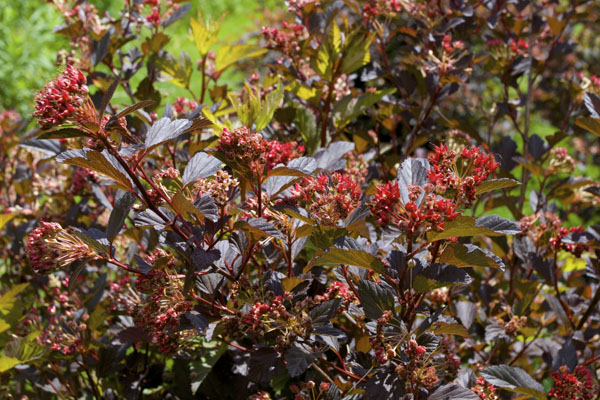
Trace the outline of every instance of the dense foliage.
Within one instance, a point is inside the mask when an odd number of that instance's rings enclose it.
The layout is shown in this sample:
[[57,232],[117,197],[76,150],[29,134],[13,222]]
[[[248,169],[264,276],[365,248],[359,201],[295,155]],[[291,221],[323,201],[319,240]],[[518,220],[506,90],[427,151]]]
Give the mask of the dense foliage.
[[[99,14],[91,2],[54,1],[65,21],[55,32],[68,38],[69,47],[58,53],[62,68],[35,96],[32,118],[7,110],[0,113],[0,211],[2,288],[0,292],[0,395],[7,398],[184,399],[598,399],[600,364],[600,238],[598,205],[600,201],[600,78],[596,77],[599,4],[592,1],[524,1],[288,0],[285,10],[264,12],[264,26],[236,45],[218,40],[222,21],[189,15],[190,2],[158,0],[126,0],[119,15]],[[165,50],[172,25],[188,24],[197,53],[172,55]],[[246,76],[242,90],[231,89],[222,79],[232,73]],[[188,94],[167,103],[171,87]]]

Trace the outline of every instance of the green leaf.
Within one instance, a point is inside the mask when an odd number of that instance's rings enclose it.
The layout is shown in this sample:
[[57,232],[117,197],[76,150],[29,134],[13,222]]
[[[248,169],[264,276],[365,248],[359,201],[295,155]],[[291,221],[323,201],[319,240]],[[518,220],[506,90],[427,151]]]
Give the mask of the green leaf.
[[243,59],[259,57],[267,52],[267,49],[255,45],[243,44],[245,45],[228,46],[228,45],[220,47],[216,53],[215,64],[215,68],[217,72],[220,72],[237,62]]
[[190,365],[190,369],[193,374],[191,377],[191,389],[194,394],[196,392],[204,380],[212,370],[214,366],[221,357],[228,349],[227,343],[209,342],[202,345],[203,353],[199,359],[191,362]]
[[448,244],[441,255],[439,261],[443,263],[451,264],[457,267],[484,267],[497,268],[503,270],[505,266],[501,259],[489,251],[483,249],[471,244],[464,245],[457,242]]
[[256,131],[260,131],[264,129],[272,119],[275,111],[283,99],[284,91],[283,85],[279,80],[276,89],[268,94],[266,96],[264,103],[260,103],[260,110],[255,121],[256,125]]
[[218,39],[218,30],[219,32],[223,19],[223,15],[217,20],[213,22],[206,22],[202,21],[202,16],[199,11],[198,16],[198,20],[191,18],[190,22],[194,39],[198,50],[201,56],[205,56],[209,51],[212,46]]
[[544,392],[543,386],[526,373],[523,369],[516,367],[512,367],[505,365],[499,365],[497,366],[492,366],[481,372],[481,376],[489,383],[502,388],[516,393],[520,393],[535,397],[537,399],[545,399],[547,398]]
[[0,214],[0,229],[1,229],[12,219],[17,215],[19,214],[17,213],[10,213],[6,214]]
[[393,291],[381,285],[371,281],[361,280],[358,285],[358,290],[360,302],[367,318],[375,320],[381,317],[384,311],[393,311],[395,303]]
[[344,74],[349,74],[364,66],[370,62],[370,53],[369,49],[374,37],[374,34],[370,34],[365,37],[362,31],[357,30],[353,34],[349,35],[346,41],[347,45],[345,46],[341,69]]
[[185,197],[181,191],[179,191],[172,197],[171,204],[174,211],[179,214],[186,218],[188,214],[195,215],[199,221],[203,221],[205,216],[199,209],[195,207],[193,203]]
[[88,136],[88,133],[78,129],[74,128],[65,128],[61,129],[40,132],[39,136],[36,137],[39,139],[59,139],[66,138],[83,137]]
[[316,56],[311,61],[311,65],[316,72],[327,81],[331,81],[335,78],[333,74],[334,65],[341,51],[341,32],[335,21],[331,25],[325,42],[320,46]]
[[488,180],[482,183],[476,190],[476,194],[482,194],[494,190],[511,187],[518,186],[521,184],[517,180],[506,178],[496,179]]
[[318,148],[320,144],[320,139],[315,116],[309,109],[299,106],[296,111],[296,115],[295,122],[301,135],[307,150],[307,154],[313,154]]
[[0,373],[7,371],[11,369],[15,366],[21,363],[18,359],[1,355],[0,356]]
[[459,216],[456,219],[445,224],[444,231],[440,232],[433,231],[428,233],[428,241],[435,241],[452,237],[464,237],[480,235],[494,236],[513,235],[521,232],[519,225],[517,222],[494,215],[477,219],[467,216]]
[[466,329],[461,325],[457,323],[450,323],[436,322],[432,330],[431,331],[436,335],[455,335],[463,337],[470,337],[470,335]]
[[356,97],[351,95],[346,96],[336,103],[333,109],[333,113],[334,123],[337,129],[341,129],[347,125],[360,115],[379,101],[385,96],[393,93],[397,90],[394,87]]
[[123,168],[118,162],[115,157],[110,154],[105,150],[101,153],[97,151],[88,149],[81,150],[69,150],[59,154],[55,159],[59,162],[63,162],[68,164],[91,169],[114,180],[122,188],[128,191],[133,187],[132,183]]
[[171,78],[171,82],[183,88],[189,88],[192,74],[193,72],[193,64],[189,56],[186,52],[182,51],[178,60],[172,55],[166,52],[162,52],[152,57],[152,60],[160,71]]
[[13,324],[17,322],[22,315],[22,303],[17,299],[17,295],[27,288],[30,285],[27,283],[23,283],[14,286],[0,297],[0,333],[5,331],[12,327]]
[[586,130],[598,136],[600,136],[600,119],[585,117],[581,117],[577,119],[576,118],[575,124],[581,128]]
[[311,264],[315,266],[322,266],[331,265],[338,266],[342,264],[355,266],[372,270],[379,273],[385,273],[385,265],[376,257],[364,251],[356,249],[349,249],[331,248],[322,254]]

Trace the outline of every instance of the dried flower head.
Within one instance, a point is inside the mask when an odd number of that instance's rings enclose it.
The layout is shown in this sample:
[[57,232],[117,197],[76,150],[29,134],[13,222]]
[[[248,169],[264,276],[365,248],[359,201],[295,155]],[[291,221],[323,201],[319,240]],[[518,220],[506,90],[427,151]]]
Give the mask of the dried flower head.
[[32,265],[33,270],[40,274],[48,273],[54,269],[66,266],[77,260],[87,258],[96,259],[99,257],[95,251],[78,237],[63,229],[59,223],[41,222],[39,227],[35,229],[29,234],[26,245],[26,250]]

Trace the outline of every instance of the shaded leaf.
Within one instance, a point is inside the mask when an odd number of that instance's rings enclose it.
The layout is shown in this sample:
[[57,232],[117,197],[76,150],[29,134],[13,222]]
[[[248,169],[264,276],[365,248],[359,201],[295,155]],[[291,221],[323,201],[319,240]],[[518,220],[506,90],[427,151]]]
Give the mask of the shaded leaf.
[[496,179],[487,180],[477,187],[476,194],[482,194],[491,191],[511,187],[518,186],[521,184],[516,180],[508,178],[502,178]]
[[395,303],[394,295],[392,290],[374,282],[365,280],[361,280],[358,285],[358,291],[361,304],[367,318],[375,320],[381,317],[384,311],[393,311]]
[[481,372],[481,376],[489,383],[507,390],[532,396],[538,399],[546,399],[543,386],[532,378],[521,368],[504,365],[498,365],[496,366],[492,366]]
[[127,192],[119,191],[116,196],[115,204],[111,212],[106,230],[106,235],[109,242],[112,242],[121,229],[128,215],[130,210],[134,203],[136,198],[131,192]]
[[331,143],[327,148],[320,149],[312,155],[317,161],[317,168],[322,170],[335,171],[345,167],[346,162],[340,158],[344,155],[355,148],[355,143],[339,141]]
[[355,249],[349,249],[331,248],[320,255],[313,263],[313,265],[318,266],[332,265],[337,266],[342,264],[355,266],[372,270],[379,273],[385,273],[385,266],[379,259],[364,251]]
[[219,48],[216,53],[215,62],[215,68],[217,72],[222,71],[237,62],[244,59],[258,57],[266,53],[267,49],[259,46],[246,44],[232,46],[226,45]]
[[200,196],[200,198],[193,203],[194,207],[206,218],[210,219],[214,222],[218,220],[218,208],[211,196],[207,193],[205,193]]
[[328,324],[331,319],[336,315],[341,305],[341,298],[335,298],[318,305],[309,312],[309,316],[311,317],[313,325],[316,326]]
[[183,185],[185,186],[200,179],[212,176],[219,170],[222,163],[219,159],[209,154],[203,152],[199,152],[194,155],[187,164],[182,177]]
[[114,118],[118,119],[134,112],[140,109],[153,105],[155,102],[152,100],[146,100],[142,101],[127,107],[120,111]]
[[498,268],[502,270],[506,267],[505,266],[501,259],[488,250],[483,249],[471,244],[463,244],[456,242],[447,245],[440,257],[439,261],[443,263],[451,264],[457,267],[483,267]]
[[162,118],[151,126],[146,135],[145,146],[147,149],[172,139],[176,138],[183,133],[183,131],[189,127],[192,123],[190,121],[182,119],[172,121],[168,118]]
[[442,232],[433,231],[428,233],[428,240],[433,241],[444,239],[451,237],[464,237],[480,235],[494,236],[509,235],[517,234],[521,232],[519,224],[514,221],[502,218],[496,215],[479,218],[476,221],[473,217],[465,216],[459,216],[454,220],[446,223]]
[[428,400],[478,400],[479,396],[469,389],[459,385],[455,384],[447,384],[437,388],[434,392],[429,395]]
[[101,153],[94,150],[84,149],[80,150],[69,150],[61,153],[55,158],[59,162],[63,162],[68,164],[91,169],[114,180],[116,183],[127,191],[131,190],[133,185],[127,173],[119,163],[115,157],[110,154],[105,150]]
[[316,359],[317,353],[313,353],[309,347],[303,344],[298,343],[294,343],[291,348],[287,351],[285,355],[286,367],[291,377],[295,377],[303,373],[313,362]]
[[278,238],[279,239],[284,239],[283,235],[274,225],[263,218],[251,218],[251,219],[239,221],[233,226],[237,229],[241,229],[247,232],[255,234],[261,237],[265,237],[265,236]]

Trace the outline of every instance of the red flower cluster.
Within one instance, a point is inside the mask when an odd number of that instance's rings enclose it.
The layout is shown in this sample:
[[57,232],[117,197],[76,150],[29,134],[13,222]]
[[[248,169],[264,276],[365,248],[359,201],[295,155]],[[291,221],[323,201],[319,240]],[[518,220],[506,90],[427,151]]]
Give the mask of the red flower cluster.
[[497,400],[499,396],[495,394],[497,389],[492,385],[487,383],[483,377],[478,377],[475,385],[471,389],[474,393],[478,395],[480,400]]
[[183,296],[183,284],[175,277],[171,277],[161,270],[153,270],[145,275],[139,275],[135,285],[139,291],[149,295],[142,302],[135,304],[130,312],[136,324],[147,332],[163,354],[169,354],[177,349],[181,337],[186,335],[184,331],[175,333],[170,332],[179,327],[179,321],[184,312],[192,310],[193,304]]
[[327,225],[335,225],[339,219],[344,219],[356,208],[360,205],[361,189],[359,183],[355,181],[351,175],[344,174],[336,172],[329,176],[323,173],[316,177],[307,177],[290,190],[292,194],[291,200],[305,207],[311,217],[320,223]]
[[217,150],[225,154],[229,159],[238,163],[242,166],[249,166],[251,171],[255,172],[261,176],[266,162],[264,155],[267,150],[265,142],[259,133],[251,133],[245,126],[234,130],[224,129],[218,141]]
[[393,17],[402,10],[402,8],[400,0],[369,0],[369,4],[368,4],[363,7],[363,16],[366,18],[373,17],[381,15],[385,15]]
[[357,297],[351,289],[344,283],[340,281],[335,281],[327,290],[323,295],[316,295],[315,300],[318,304],[338,297],[343,299],[346,306],[350,304],[358,301]]
[[276,140],[265,142],[267,148],[266,161],[267,170],[271,169],[278,164],[286,164],[292,159],[300,157],[305,151],[305,147],[299,144],[295,141],[285,143],[281,143]]
[[82,114],[82,107],[88,98],[88,88],[86,84],[86,79],[82,72],[69,64],[59,77],[48,83],[36,98],[36,103],[34,117],[38,119],[40,126],[45,129],[59,125],[68,120],[81,120],[85,113]]
[[[418,200],[424,189],[416,185],[409,185],[409,202],[403,205],[397,181],[392,181],[376,188],[377,192],[373,200],[370,205],[370,209],[377,219],[379,224],[383,226],[388,224],[392,224],[404,231],[411,233],[416,233],[422,230],[426,232],[431,230],[442,231],[446,222],[453,220],[460,214],[454,210],[456,207],[452,200],[438,197],[433,193],[427,193],[418,205]],[[431,189],[428,184],[427,189]]]
[[179,97],[173,104],[173,109],[177,115],[183,114],[188,112],[193,111],[198,107],[198,105],[195,101],[188,99],[184,97]]
[[69,196],[72,197],[76,195],[86,187],[88,182],[98,183],[98,175],[93,170],[85,168],[77,168],[74,173],[71,179],[71,186],[69,190]]
[[547,396],[562,400],[591,400],[595,398],[598,388],[594,386],[592,375],[585,367],[579,365],[575,368],[574,373],[569,373],[566,366],[562,366],[559,370],[552,373],[552,375],[554,382],[554,386]]
[[262,34],[267,42],[267,46],[272,49],[277,50],[287,55],[289,55],[300,52],[300,42],[308,37],[308,30],[302,25],[284,22],[282,24],[282,28],[286,30],[280,30],[276,28],[262,27]]
[[270,141],[266,140],[258,133],[251,133],[245,126],[234,130],[224,129],[222,133],[217,146],[217,150],[222,152],[230,159],[238,163],[240,167],[248,168],[254,176],[262,176],[264,172],[269,170],[279,163],[287,164],[292,159],[298,157],[304,153],[304,146],[296,144],[298,142],[281,143],[276,140]]
[[589,246],[579,243],[564,243],[562,240],[563,238],[571,233],[582,233],[586,231],[580,226],[568,228],[562,227],[559,229],[556,237],[550,239],[549,241],[555,251],[564,250],[571,253],[577,257],[580,257],[583,252],[590,250]]
[[463,148],[459,157],[455,151],[449,149],[444,145],[434,147],[434,153],[429,156],[429,161],[432,167],[428,172],[428,177],[430,181],[435,187],[435,191],[441,195],[447,194],[447,190],[452,190],[451,194],[459,204],[464,203],[468,206],[472,205],[476,198],[476,188],[496,170],[499,165],[494,159],[493,155],[487,154],[479,147]]
[[152,9],[152,13],[146,17],[146,21],[153,25],[153,26],[157,27],[159,26],[161,22],[161,18],[160,13],[158,7],[153,7]]

